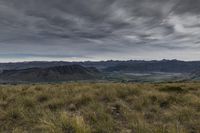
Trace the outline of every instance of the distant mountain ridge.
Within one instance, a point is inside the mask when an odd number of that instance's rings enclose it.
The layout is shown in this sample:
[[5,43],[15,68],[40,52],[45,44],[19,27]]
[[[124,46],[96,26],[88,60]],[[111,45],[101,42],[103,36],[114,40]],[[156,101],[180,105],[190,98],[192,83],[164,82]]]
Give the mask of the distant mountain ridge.
[[86,67],[95,67],[99,69],[101,69],[111,66],[116,65],[120,62],[122,61],[100,61],[94,62],[90,61],[80,62],[72,62],[56,61],[49,62],[43,61],[34,61],[32,62],[24,62],[8,63],[0,63],[0,71],[7,70],[15,70],[31,68],[45,68],[58,66],[73,65],[80,65]]
[[36,67],[41,68],[45,68],[58,66],[73,65],[80,65],[86,67],[94,67],[100,70],[107,72],[121,71],[136,72],[150,72],[154,71],[159,72],[166,72],[189,73],[200,69],[200,61],[189,61],[169,60],[164,60],[158,61],[154,60],[150,61],[138,60],[120,61],[116,61],[111,60],[107,61],[98,61],[94,62],[90,61],[82,62],[62,62],[64,61],[56,62],[32,62],[12,63],[0,63],[0,71],[7,70],[13,70],[11,69],[17,70],[21,69],[34,68]]
[[99,72],[96,68],[92,67],[88,67],[88,68],[78,65],[69,65],[65,66],[60,66],[44,68],[32,68],[16,70],[4,70],[0,75],[0,81],[3,82],[11,82],[9,81],[16,82],[50,82],[76,80],[82,80],[93,79],[97,78],[100,73]]
[[118,71],[127,72],[157,72],[182,73],[190,73],[196,70],[200,69],[200,61],[193,61],[189,62],[174,60],[164,60],[160,61],[142,61],[128,62],[120,63],[117,65],[105,68],[104,71],[111,72],[120,72]]

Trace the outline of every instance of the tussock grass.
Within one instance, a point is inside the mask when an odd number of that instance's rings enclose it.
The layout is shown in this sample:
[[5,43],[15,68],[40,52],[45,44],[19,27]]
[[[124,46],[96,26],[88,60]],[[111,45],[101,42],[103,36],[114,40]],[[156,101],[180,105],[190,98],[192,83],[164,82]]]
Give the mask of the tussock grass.
[[154,84],[108,83],[61,83],[59,84],[48,84],[18,85],[0,85],[0,132],[5,133],[25,133],[29,132],[34,133],[200,133],[200,83],[166,83]]

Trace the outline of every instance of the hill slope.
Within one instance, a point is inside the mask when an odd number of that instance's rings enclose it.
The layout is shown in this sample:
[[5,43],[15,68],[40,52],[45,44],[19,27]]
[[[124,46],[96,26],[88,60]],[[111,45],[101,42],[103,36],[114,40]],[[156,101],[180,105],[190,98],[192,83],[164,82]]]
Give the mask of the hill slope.
[[88,68],[78,65],[70,65],[66,66],[60,66],[44,68],[33,68],[17,70],[4,70],[0,75],[0,81],[5,82],[46,82],[59,81],[78,80],[84,80],[96,78],[99,77],[96,75],[99,75],[99,71],[95,68],[92,67]]

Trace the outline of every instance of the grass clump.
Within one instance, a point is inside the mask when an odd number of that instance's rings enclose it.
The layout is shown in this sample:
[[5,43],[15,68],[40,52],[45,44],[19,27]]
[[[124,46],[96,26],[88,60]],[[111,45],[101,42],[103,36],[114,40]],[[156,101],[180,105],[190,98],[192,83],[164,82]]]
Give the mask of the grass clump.
[[39,95],[37,98],[37,101],[41,103],[43,103],[49,100],[49,99],[48,95],[42,94],[43,95]]
[[62,130],[65,132],[84,133],[90,133],[91,131],[90,132],[90,127],[86,124],[82,116],[69,116],[66,112],[62,112],[60,117],[61,117]]
[[50,114],[54,117],[49,118],[47,115],[45,119],[41,119],[40,122],[41,124],[39,128],[42,130],[46,132],[53,133],[86,133],[91,133],[90,126],[88,126],[85,122],[84,118],[82,116],[74,115],[70,114],[66,112],[62,112],[52,115],[49,111],[48,115]]

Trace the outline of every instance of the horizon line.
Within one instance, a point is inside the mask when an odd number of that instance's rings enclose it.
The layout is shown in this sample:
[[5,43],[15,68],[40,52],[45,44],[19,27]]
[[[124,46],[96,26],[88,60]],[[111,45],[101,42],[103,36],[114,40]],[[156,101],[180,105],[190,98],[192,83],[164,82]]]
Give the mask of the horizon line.
[[47,63],[56,62],[68,62],[72,63],[75,62],[73,63],[84,62],[106,62],[111,61],[115,62],[120,61],[122,62],[125,61],[123,62],[128,61],[176,61],[189,62],[193,62],[200,61],[200,60],[187,60],[171,59],[150,59],[152,60],[148,59],[135,59],[121,60],[117,60],[112,59],[108,60],[89,60],[75,61],[74,59],[74,61],[58,60],[46,61],[48,60],[44,61],[46,60],[41,60],[25,61],[15,61],[1,62],[0,60],[0,64],[13,63],[26,63],[41,62],[49,62]]

